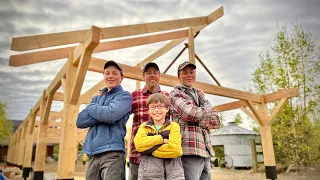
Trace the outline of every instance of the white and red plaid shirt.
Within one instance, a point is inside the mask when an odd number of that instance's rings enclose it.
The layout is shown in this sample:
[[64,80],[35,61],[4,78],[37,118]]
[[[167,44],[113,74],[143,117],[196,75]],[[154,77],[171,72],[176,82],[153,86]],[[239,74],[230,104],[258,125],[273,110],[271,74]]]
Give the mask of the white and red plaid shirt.
[[[209,101],[204,97],[203,91],[195,88],[189,88],[185,86],[181,85],[176,85],[172,91],[170,92],[171,104],[172,105],[171,116],[173,122],[177,122],[180,126],[181,130],[182,141],[183,155],[197,155],[202,157],[206,157],[214,156],[214,152],[212,148],[210,134],[210,129],[216,129],[220,127],[220,122],[219,117],[217,113],[213,108]],[[193,96],[197,96],[196,98]]]
[[[140,161],[140,154],[136,149],[133,140],[137,132],[140,125],[144,122],[146,122],[150,120],[149,114],[148,113],[148,109],[146,106],[146,102],[149,96],[153,93],[148,90],[146,86],[143,87],[145,88],[132,92],[132,99],[133,97],[132,106],[132,113],[134,114],[132,126],[132,132],[130,142],[130,150],[129,159],[130,163],[134,163],[138,164]],[[160,92],[168,96],[169,96],[168,92],[164,91],[161,91],[160,86],[158,86],[156,92]],[[166,118],[170,118],[170,114],[168,112]]]

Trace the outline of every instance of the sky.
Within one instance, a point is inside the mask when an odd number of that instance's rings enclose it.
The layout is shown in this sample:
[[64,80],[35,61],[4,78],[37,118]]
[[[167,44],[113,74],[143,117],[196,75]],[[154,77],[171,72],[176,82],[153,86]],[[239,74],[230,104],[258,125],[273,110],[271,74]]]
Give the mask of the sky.
[[[320,45],[320,0],[288,0],[280,1],[270,0],[262,1],[233,0],[219,1],[207,0],[191,1],[183,0],[179,1],[171,0],[152,1],[142,0],[135,1],[131,0],[118,1],[108,0],[101,1],[91,0],[79,0],[75,1],[67,0],[1,0],[0,5],[0,103],[8,104],[8,118],[15,120],[24,120],[32,108],[66,61],[65,59],[17,67],[9,67],[9,56],[21,53],[10,50],[12,38],[27,36],[89,29],[92,25],[100,27],[109,27],[205,16],[222,6],[224,7],[224,16],[203,29],[195,40],[195,49],[196,53],[223,86],[240,90],[248,90],[254,67],[259,64],[259,54],[267,52],[274,42],[279,26],[287,25],[290,30],[293,22],[298,22],[310,33],[318,46]],[[165,45],[168,41],[141,46],[93,54],[93,56],[108,60],[112,59],[122,64],[135,65]],[[154,61],[159,65],[162,72],[184,47],[183,43]],[[88,72],[82,89],[83,93],[103,78],[103,74]],[[212,84],[216,84],[197,61],[197,80]],[[212,95],[206,95],[214,106],[236,100]],[[171,75],[176,75],[177,65],[188,59],[188,51],[185,52],[167,73]],[[135,81],[126,79],[122,83],[124,89],[131,91],[135,90]],[[225,123],[232,120],[239,110],[224,112]],[[51,111],[61,111],[63,103],[59,102],[54,102]],[[252,127],[251,120],[243,114],[244,124],[248,128]],[[172,87],[162,87],[169,92]]]

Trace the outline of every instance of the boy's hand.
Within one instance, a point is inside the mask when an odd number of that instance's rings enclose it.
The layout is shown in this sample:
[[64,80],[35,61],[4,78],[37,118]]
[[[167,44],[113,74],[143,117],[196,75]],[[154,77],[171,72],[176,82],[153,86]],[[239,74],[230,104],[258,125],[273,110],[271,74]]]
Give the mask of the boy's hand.
[[163,139],[163,143],[166,143],[164,144],[168,143],[168,139]]

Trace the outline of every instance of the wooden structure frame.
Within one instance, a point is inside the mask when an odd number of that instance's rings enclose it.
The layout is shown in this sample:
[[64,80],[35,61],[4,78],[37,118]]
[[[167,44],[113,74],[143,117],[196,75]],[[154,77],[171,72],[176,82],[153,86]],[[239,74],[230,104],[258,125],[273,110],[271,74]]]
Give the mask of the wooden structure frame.
[[[33,134],[37,131],[37,143],[35,163],[33,168],[35,179],[43,179],[43,174],[47,142],[58,142],[56,135],[54,140],[49,138],[53,130],[47,127],[56,124],[55,119],[62,118],[59,130],[59,140],[60,146],[58,168],[58,179],[73,179],[74,175],[77,146],[79,131],[76,127],[75,123],[79,110],[79,105],[89,103],[94,94],[105,84],[102,80],[85,93],[80,94],[87,70],[102,73],[106,60],[92,57],[93,53],[125,48],[169,40],[172,40],[163,47],[143,60],[135,66],[121,64],[125,78],[137,80],[137,88],[142,80],[141,67],[159,57],[184,41],[188,40],[189,60],[195,64],[195,58],[200,62],[214,79],[218,85],[196,82],[195,87],[203,89],[205,93],[237,99],[238,101],[221,105],[215,106],[216,111],[221,112],[240,108],[257,122],[260,126],[264,155],[264,160],[268,176],[268,172],[275,170],[275,162],[271,132],[271,122],[281,109],[288,98],[298,96],[298,89],[290,89],[270,94],[260,95],[229,88],[223,87],[216,80],[200,59],[195,53],[194,38],[199,31],[223,16],[224,11],[222,6],[207,16],[150,23],[113,27],[101,28],[93,26],[88,30],[20,37],[12,39],[11,50],[18,51],[24,51],[70,44],[80,43],[76,46],[25,53],[10,56],[9,66],[21,66],[64,58],[69,58],[44,92],[13,136],[9,144],[8,163],[20,166],[27,171],[31,168],[32,143],[35,139]],[[161,74],[159,85],[173,86],[179,83],[175,76]],[[174,29],[176,31],[119,40],[114,41],[100,42],[100,40],[165,31]],[[60,112],[50,112],[52,101],[64,101],[64,109]],[[266,103],[281,100],[273,112],[269,117]],[[56,92],[62,86],[64,93]],[[40,122],[35,121],[37,115],[40,115]],[[38,124],[37,130],[33,127]]]

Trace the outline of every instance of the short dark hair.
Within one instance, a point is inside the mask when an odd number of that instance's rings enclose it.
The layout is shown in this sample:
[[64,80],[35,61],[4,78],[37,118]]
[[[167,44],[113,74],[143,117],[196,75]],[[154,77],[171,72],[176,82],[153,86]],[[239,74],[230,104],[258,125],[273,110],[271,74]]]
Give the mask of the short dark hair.
[[171,105],[170,98],[167,96],[161,93],[155,93],[151,95],[150,95],[147,100],[146,104],[147,108],[148,108],[150,104],[155,103],[162,103],[167,107],[169,107]]

